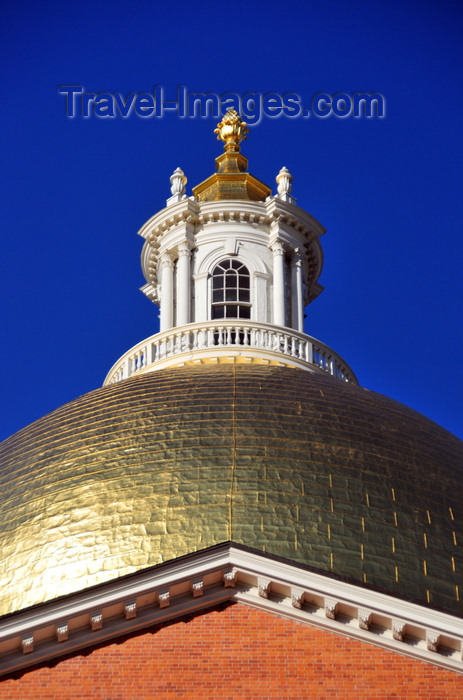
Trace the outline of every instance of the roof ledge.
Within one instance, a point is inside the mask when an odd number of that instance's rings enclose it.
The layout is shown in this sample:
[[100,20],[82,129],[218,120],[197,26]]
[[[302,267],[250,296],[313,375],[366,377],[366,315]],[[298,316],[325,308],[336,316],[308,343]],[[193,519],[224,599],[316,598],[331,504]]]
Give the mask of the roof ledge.
[[306,624],[338,633],[463,674],[461,620],[456,617],[320,574],[301,566],[241,545],[227,542],[121,578],[3,617],[0,621],[0,675],[8,674],[104,642],[229,601],[244,604]]

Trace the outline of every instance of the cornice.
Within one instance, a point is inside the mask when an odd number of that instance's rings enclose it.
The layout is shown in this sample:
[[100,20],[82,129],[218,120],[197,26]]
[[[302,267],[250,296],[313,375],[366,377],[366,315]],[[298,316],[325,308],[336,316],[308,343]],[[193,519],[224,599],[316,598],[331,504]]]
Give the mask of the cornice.
[[[159,303],[157,292],[157,278],[159,257],[163,250],[177,249],[179,237],[187,236],[194,248],[194,236],[202,231],[206,232],[211,225],[236,223],[260,228],[268,233],[270,245],[275,238],[281,239],[289,250],[300,246],[304,251],[306,273],[309,279],[317,280],[321,272],[323,261],[323,253],[318,239],[325,231],[321,224],[309,214],[294,204],[283,200],[276,196],[268,198],[265,202],[258,202],[242,200],[224,200],[205,202],[199,202],[192,198],[183,199],[166,207],[150,218],[138,232],[145,240],[141,256],[141,263],[144,276],[149,284],[141,289],[154,303]],[[313,283],[308,286],[304,303],[308,304],[320,293],[322,286]]]
[[462,673],[463,628],[461,619],[381,593],[332,578],[292,563],[240,545],[225,543],[115,580],[5,617],[0,620],[0,674],[4,675],[100,643],[205,609],[226,601],[237,602],[299,622],[342,635]]
[[232,221],[252,223],[260,225],[268,225],[274,222],[278,222],[287,229],[295,231],[310,240],[316,239],[325,233],[324,227],[313,217],[309,213],[292,203],[287,202],[276,197],[270,197],[264,202],[257,202],[242,200],[223,200],[208,202],[199,202],[193,198],[184,199],[161,210],[150,218],[139,230],[138,234],[155,247],[158,238],[183,222],[197,223],[202,225],[209,222],[222,221]]
[[306,211],[293,203],[285,201],[277,196],[268,199],[266,203],[268,217],[286,226],[297,231],[310,239],[318,238],[326,232],[325,228],[311,215]]

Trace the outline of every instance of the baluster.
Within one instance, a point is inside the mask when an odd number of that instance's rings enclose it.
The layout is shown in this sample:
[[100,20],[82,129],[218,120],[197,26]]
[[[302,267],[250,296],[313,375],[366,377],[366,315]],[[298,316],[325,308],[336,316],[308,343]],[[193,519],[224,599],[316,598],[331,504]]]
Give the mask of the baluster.
[[313,364],[313,344],[308,341],[306,341],[306,361],[311,364]]
[[326,371],[327,367],[327,363],[326,352],[322,350],[320,350],[321,365],[322,369]]
[[297,357],[297,340],[296,340],[293,335],[290,339],[290,352],[292,357]]
[[250,330],[249,334],[250,338],[250,344],[252,347],[256,347],[258,345],[256,329],[253,326]]
[[268,330],[265,330],[261,331],[261,347],[265,349],[270,348],[273,340],[273,332]]

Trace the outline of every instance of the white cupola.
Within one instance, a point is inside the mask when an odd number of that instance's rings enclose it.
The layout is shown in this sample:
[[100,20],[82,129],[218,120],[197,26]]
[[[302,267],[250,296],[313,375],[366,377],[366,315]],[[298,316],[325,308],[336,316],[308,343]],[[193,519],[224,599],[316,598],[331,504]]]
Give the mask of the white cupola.
[[139,233],[145,240],[142,253],[142,269],[147,282],[141,291],[160,308],[160,332],[130,350],[113,367],[104,383],[110,383],[127,377],[136,372],[152,371],[176,364],[211,362],[265,362],[303,367],[311,371],[327,371],[347,381],[356,381],[351,369],[333,351],[303,332],[304,308],[323,291],[318,281],[324,256],[318,239],[325,231],[319,222],[296,205],[292,193],[292,176],[286,167],[281,168],[276,178],[277,194],[247,171],[248,160],[240,153],[240,144],[249,130],[235,110],[229,110],[215,131],[224,143],[224,153],[216,159],[216,172],[193,189],[193,196],[188,197],[185,188],[188,179],[179,167],[170,177],[171,193],[164,208],[144,224]]

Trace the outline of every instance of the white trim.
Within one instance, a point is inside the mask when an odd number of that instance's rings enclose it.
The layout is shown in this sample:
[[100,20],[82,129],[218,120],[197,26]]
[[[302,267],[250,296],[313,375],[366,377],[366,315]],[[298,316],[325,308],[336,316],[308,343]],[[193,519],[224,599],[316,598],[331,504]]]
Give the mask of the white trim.
[[[190,324],[173,328],[149,337],[130,349],[112,366],[104,381],[105,386],[125,379],[135,374],[142,374],[174,366],[196,363],[205,363],[226,361],[222,358],[236,357],[245,360],[277,363],[283,366],[298,367],[309,371],[327,373],[344,381],[358,384],[355,375],[347,363],[336,353],[317,339],[289,328],[242,319],[218,319],[216,320]],[[201,284],[208,283],[205,275],[201,277]],[[240,337],[240,333],[244,334],[242,342],[236,342]],[[216,345],[215,337],[217,332],[220,338]]]
[[[194,238],[202,245],[202,236],[206,233],[208,243],[222,240],[225,232],[230,231],[240,240],[256,241],[256,237],[264,243],[273,222],[273,228],[277,227],[280,237],[288,249],[300,248],[305,251],[305,272],[310,259],[311,277],[307,284],[307,297],[303,300],[306,305],[324,289],[317,282],[323,263],[323,254],[318,238],[326,232],[321,224],[309,214],[294,204],[272,197],[265,202],[251,202],[239,200],[225,200],[198,203],[194,198],[184,199],[161,210],[148,220],[137,233],[145,239],[141,256],[142,270],[148,284],[141,288],[153,302],[160,303],[157,296],[158,282],[158,256],[166,249],[174,249],[181,238],[187,237],[193,248]],[[254,235],[249,232],[250,225]]]
[[233,256],[226,252],[225,245],[228,240],[223,232],[221,240],[217,247],[210,251],[200,260],[196,274],[200,275],[204,273],[211,275],[216,265],[225,260],[231,257],[236,259],[248,268],[250,274],[259,273],[269,275],[270,272],[261,257],[259,257],[255,251],[242,245],[239,234],[236,235],[237,251]]
[[234,601],[415,658],[462,674],[463,625],[461,619],[441,612],[333,578],[239,545],[223,544],[86,590],[0,619],[0,675],[12,672],[105,641],[202,610],[226,601]]

